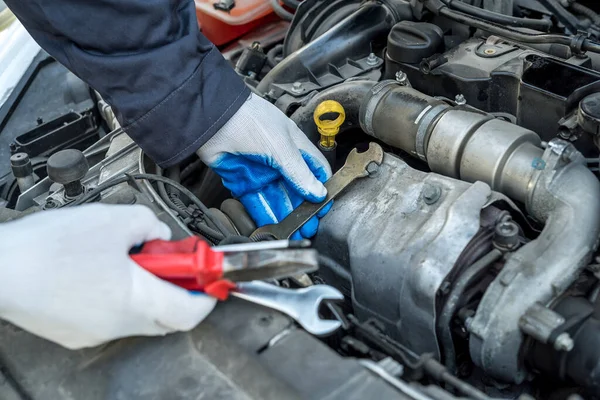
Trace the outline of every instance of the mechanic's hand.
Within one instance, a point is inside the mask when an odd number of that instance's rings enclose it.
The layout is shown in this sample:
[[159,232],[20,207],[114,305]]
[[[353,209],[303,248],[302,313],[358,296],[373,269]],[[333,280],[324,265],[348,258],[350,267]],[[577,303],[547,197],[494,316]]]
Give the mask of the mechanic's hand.
[[135,264],[128,255],[129,250],[137,244],[155,239],[169,239],[171,235],[169,228],[157,219],[149,208],[142,206],[123,206],[94,204],[67,209],[43,212],[12,222],[0,224],[0,317],[28,331],[72,349],[93,346],[118,338],[136,335],[164,335],[171,332],[190,330],[208,315],[215,305],[215,299],[202,295],[194,295],[156,277]]
[[[277,108],[267,101],[253,94],[238,111],[197,153],[204,162],[222,177],[224,185],[239,199],[259,226],[280,222],[305,200],[317,203],[323,201],[326,195],[326,190],[322,182],[326,182],[331,176],[330,166],[318,149],[313,145],[299,128]],[[309,238],[316,234],[318,226],[318,219],[326,214],[331,206],[329,205],[294,234],[293,239],[304,237]]]

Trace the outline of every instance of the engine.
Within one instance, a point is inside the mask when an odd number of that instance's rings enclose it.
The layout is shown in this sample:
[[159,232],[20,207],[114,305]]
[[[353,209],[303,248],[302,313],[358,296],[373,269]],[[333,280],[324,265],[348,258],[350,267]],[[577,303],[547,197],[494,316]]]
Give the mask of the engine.
[[[279,106],[321,149],[336,172],[354,147],[363,150],[373,141],[385,148],[384,161],[340,195],[321,224],[313,244],[323,257],[319,271],[302,279],[286,279],[281,285],[298,286],[326,283],[340,289],[347,298],[342,304],[331,304],[324,314],[344,321],[343,331],[322,340],[341,355],[379,362],[392,359],[405,371],[387,376],[402,383],[400,391],[410,398],[561,398],[600,395],[600,270],[596,260],[600,228],[600,183],[598,179],[600,109],[600,15],[574,1],[343,0],[307,0],[301,3],[289,25],[276,23],[222,50],[252,91]],[[65,166],[64,153],[51,156],[47,164],[50,177],[33,182],[24,162],[15,159],[12,166],[21,194],[8,199],[10,216],[93,201],[148,204],[174,230],[176,238],[197,234],[214,244],[248,239],[256,228],[241,205],[226,192],[216,177],[196,160],[188,160],[179,167],[162,172],[120,129],[108,105],[100,100],[102,115],[113,131],[83,152],[90,168],[76,161],[66,169],[80,171],[81,176],[52,168],[53,164]],[[315,119],[332,120],[344,115],[334,139],[326,147]],[[335,101],[340,107],[316,117],[314,111],[325,101]],[[216,228],[215,219],[228,226],[227,235]],[[72,182],[85,190],[74,193]],[[211,209],[198,208],[199,201]]]

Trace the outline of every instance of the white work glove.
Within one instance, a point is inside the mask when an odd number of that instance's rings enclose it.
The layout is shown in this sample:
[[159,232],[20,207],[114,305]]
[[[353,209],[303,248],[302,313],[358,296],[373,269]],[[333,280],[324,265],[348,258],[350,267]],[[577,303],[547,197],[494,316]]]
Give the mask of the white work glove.
[[[198,156],[221,177],[225,186],[241,201],[258,226],[277,223],[281,221],[305,200],[317,203],[323,201],[326,195],[326,190],[323,184],[332,176],[330,166],[324,157],[299,128],[276,107],[267,101],[253,94],[224,126],[204,145],[197,152]],[[318,226],[318,219],[324,216],[332,205],[328,205],[316,216],[308,222],[294,235],[293,239],[310,238],[316,234]]]
[[130,206],[93,204],[61,210],[41,212],[16,221],[0,225],[0,317],[26,330],[71,349],[94,346],[118,338],[137,335],[150,336],[190,330],[206,317],[214,307],[216,300],[203,294],[195,295],[162,280],[144,270],[131,260],[128,253],[133,246],[155,239],[169,240],[171,233],[169,228],[157,218],[149,208],[140,205]]

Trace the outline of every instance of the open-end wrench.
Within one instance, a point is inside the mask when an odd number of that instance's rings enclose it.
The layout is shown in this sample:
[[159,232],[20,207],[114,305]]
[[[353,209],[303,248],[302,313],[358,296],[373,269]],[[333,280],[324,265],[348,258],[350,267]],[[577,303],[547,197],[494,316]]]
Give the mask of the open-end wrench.
[[327,320],[321,319],[318,313],[320,304],[324,300],[343,300],[344,296],[336,289],[327,285],[316,285],[299,289],[287,289],[259,281],[237,283],[237,288],[230,294],[236,297],[258,304],[283,312],[295,320],[308,332],[314,335],[320,336],[332,333],[341,327],[341,321]]
[[383,149],[377,143],[370,143],[368,150],[359,154],[355,148],[351,151],[343,167],[326,182],[327,196],[323,202],[316,204],[308,202],[304,202],[287,217],[277,224],[266,225],[254,231],[251,237],[262,236],[270,236],[275,239],[288,239],[299,229],[345,189],[357,179],[365,177],[369,175],[367,168],[369,164],[374,163],[378,165],[382,163],[384,154]]

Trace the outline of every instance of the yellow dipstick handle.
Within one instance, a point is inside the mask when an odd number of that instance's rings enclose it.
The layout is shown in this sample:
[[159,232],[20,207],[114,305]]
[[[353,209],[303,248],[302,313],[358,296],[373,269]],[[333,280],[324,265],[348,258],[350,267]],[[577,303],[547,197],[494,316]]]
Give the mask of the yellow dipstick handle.
[[[342,105],[336,101],[330,100],[326,100],[318,105],[314,112],[314,120],[320,134],[320,146],[325,149],[334,149],[336,146],[335,136],[339,133],[341,125],[345,122],[345,111]],[[337,118],[332,120],[330,119],[321,119],[329,114],[338,114]]]

